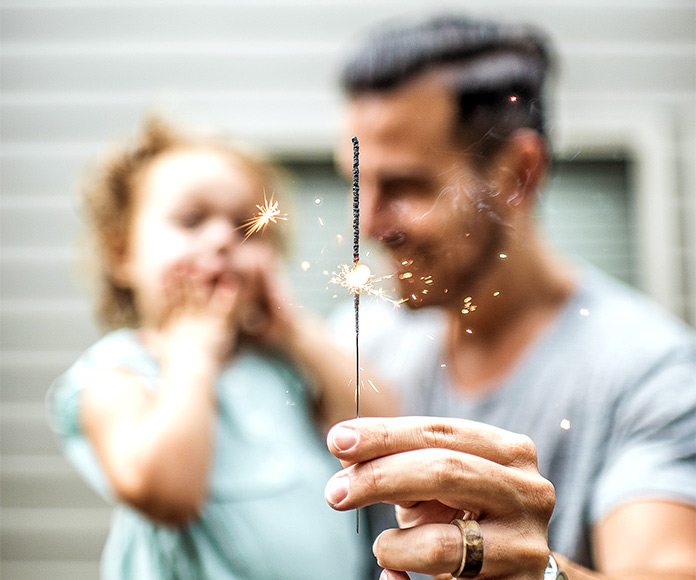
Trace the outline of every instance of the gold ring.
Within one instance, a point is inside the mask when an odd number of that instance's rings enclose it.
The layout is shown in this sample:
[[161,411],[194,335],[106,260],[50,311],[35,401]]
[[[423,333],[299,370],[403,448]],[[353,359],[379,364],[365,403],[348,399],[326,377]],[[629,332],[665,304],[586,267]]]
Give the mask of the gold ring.
[[461,564],[456,571],[451,574],[456,578],[474,578],[480,573],[483,564],[484,548],[483,537],[480,525],[474,520],[453,519],[450,523],[457,526],[461,530],[463,545],[463,552]]

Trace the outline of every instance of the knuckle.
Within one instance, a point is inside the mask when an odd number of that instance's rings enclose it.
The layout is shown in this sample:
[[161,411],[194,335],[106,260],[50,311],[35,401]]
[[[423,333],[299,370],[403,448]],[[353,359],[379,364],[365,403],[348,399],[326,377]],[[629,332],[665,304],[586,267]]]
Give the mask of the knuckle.
[[536,466],[537,462],[537,448],[533,441],[529,436],[521,434],[514,434],[513,440],[510,442],[509,447],[511,455],[510,465],[528,466],[531,465]]
[[379,423],[378,426],[379,428],[375,435],[375,436],[382,448],[388,449],[391,438],[389,429],[385,423]]
[[519,557],[519,561],[524,563],[524,568],[534,572],[534,577],[539,578],[542,574],[548,562],[549,547],[547,541],[544,539],[543,534],[538,536],[538,541],[531,542],[525,546]]
[[452,534],[450,530],[445,526],[435,526],[430,533],[430,537],[423,555],[426,563],[428,567],[433,569],[442,568],[444,562],[461,559],[461,554],[463,547],[461,538]]
[[363,465],[367,472],[367,476],[364,480],[368,489],[372,493],[379,491],[385,481],[385,474],[379,463],[380,462],[373,461],[363,464]]
[[425,446],[431,448],[447,447],[454,434],[454,429],[452,425],[444,421],[433,420],[422,429],[421,437]]
[[552,483],[538,474],[530,477],[526,477],[518,489],[525,489],[525,493],[518,497],[518,504],[519,512],[529,519],[542,524],[546,526],[552,515],[555,505],[555,489]]
[[381,533],[376,539],[373,544],[372,549],[374,555],[376,559],[379,566],[384,567],[386,563],[385,562],[386,547],[388,530]]
[[543,478],[542,481],[538,487],[537,494],[537,500],[542,513],[547,519],[550,518],[555,507],[556,496],[555,495],[555,487],[551,482]]
[[465,468],[460,458],[450,453],[443,453],[432,462],[431,467],[433,475],[442,489],[448,489],[457,482],[461,478]]
[[506,547],[505,552],[500,554],[500,559],[496,564],[502,568],[512,568],[520,572],[520,578],[530,578],[534,579],[541,578],[548,561],[549,548],[547,540],[546,527],[523,518],[518,520],[498,522],[497,531],[500,536],[499,542]]
[[536,578],[540,578],[548,562],[549,549],[547,543],[540,541],[541,542],[532,543],[527,546],[517,554],[517,564],[520,568],[528,570],[533,574],[531,577]]

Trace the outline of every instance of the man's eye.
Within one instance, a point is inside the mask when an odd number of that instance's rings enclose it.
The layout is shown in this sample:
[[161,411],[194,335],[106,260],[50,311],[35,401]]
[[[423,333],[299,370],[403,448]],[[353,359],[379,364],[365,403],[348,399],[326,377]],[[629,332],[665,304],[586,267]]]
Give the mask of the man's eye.
[[384,183],[384,195],[391,198],[413,196],[420,196],[427,192],[427,184],[424,180],[418,179],[405,179],[392,179]]

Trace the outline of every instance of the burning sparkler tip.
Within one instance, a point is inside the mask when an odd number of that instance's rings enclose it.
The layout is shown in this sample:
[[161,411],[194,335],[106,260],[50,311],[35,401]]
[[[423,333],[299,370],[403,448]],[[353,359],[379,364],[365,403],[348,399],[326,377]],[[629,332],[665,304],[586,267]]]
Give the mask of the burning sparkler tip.
[[268,200],[264,192],[264,200],[263,205],[257,204],[256,206],[258,210],[257,214],[243,223],[241,227],[246,228],[244,240],[256,233],[264,231],[270,223],[276,223],[280,220],[287,221],[287,215],[280,212],[278,201],[274,201],[273,196]]

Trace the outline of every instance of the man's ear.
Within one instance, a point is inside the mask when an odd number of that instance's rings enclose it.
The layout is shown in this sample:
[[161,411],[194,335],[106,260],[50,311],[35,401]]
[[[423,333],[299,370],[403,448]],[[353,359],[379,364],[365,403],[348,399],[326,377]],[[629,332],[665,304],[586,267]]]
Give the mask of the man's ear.
[[548,151],[546,141],[538,132],[531,129],[521,129],[516,131],[498,153],[493,164],[491,177],[505,201],[511,205],[529,208],[535,204],[538,191],[546,179],[548,168]]

